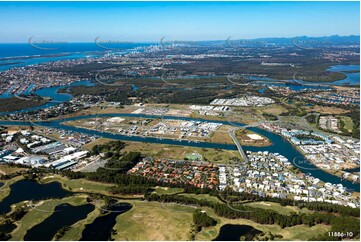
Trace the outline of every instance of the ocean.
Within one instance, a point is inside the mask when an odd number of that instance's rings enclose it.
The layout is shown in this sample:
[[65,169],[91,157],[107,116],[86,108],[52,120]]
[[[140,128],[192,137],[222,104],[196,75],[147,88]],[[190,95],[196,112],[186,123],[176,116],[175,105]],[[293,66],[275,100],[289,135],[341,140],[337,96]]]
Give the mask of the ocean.
[[[39,44],[33,44],[37,46],[50,49],[38,49],[34,47],[28,43],[4,43],[0,44],[0,58],[24,57],[31,56],[42,56],[58,54],[67,53],[71,54],[89,52],[105,52],[106,50],[100,47],[95,43],[62,43],[52,45],[48,44],[47,45]],[[114,47],[120,50],[127,50],[142,46],[147,46],[152,45],[149,43],[123,43],[125,44],[113,45]],[[102,46],[113,47],[110,45],[102,44]]]
[[[103,56],[105,53],[110,51],[100,47],[95,43],[69,43],[49,45],[34,44],[36,46],[49,49],[39,49],[28,43],[0,44],[0,72],[12,68],[38,64],[51,61],[66,60],[89,57]],[[124,54],[138,47],[146,46],[150,46],[150,43],[126,43],[122,44],[111,45],[102,44],[102,46],[111,47],[117,49],[110,50],[114,53],[119,54]]]

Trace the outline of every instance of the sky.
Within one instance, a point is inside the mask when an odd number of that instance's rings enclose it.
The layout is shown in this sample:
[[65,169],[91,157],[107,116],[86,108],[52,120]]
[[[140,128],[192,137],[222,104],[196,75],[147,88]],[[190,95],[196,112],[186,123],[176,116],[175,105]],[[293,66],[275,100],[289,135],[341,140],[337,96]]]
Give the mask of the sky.
[[231,36],[235,39],[246,39],[266,37],[324,36],[335,35],[360,35],[360,2],[354,2],[0,2],[0,43],[27,42],[30,37],[51,41],[93,42],[98,35],[102,40],[148,42],[159,41],[164,35],[167,41],[178,40],[223,40]]

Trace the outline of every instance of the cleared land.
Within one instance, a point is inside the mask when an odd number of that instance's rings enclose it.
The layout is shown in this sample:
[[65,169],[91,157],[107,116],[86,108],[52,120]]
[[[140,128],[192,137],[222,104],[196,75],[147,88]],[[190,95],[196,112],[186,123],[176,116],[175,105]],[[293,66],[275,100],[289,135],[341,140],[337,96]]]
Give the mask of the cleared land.
[[207,137],[204,141],[208,142],[221,143],[233,144],[233,140],[232,139],[229,135],[228,132],[232,127],[227,125],[223,125],[215,131],[211,133],[209,137]]
[[118,233],[112,237],[116,240],[152,240],[150,241],[159,240],[189,240],[189,233],[191,229],[192,222],[192,214],[195,208],[173,204],[164,204],[156,202],[128,201],[134,206],[131,210],[117,217],[117,223],[114,228]]
[[[202,148],[192,147],[173,145],[157,144],[153,143],[137,142],[133,142],[123,141],[127,144],[123,150],[125,152],[136,151],[140,152],[146,156],[150,156],[156,158],[164,158],[166,157],[170,159],[180,160],[184,160],[184,156],[194,153],[194,152],[202,155],[204,161],[207,161],[211,163],[222,164],[226,164],[227,161],[231,159],[242,159],[237,151],[233,151],[218,149]],[[104,144],[110,141],[109,139],[105,139],[101,138],[94,141],[84,146],[83,147],[89,150],[97,144]]]
[[240,129],[236,131],[236,137],[240,143],[241,145],[250,146],[268,146],[272,144],[272,143],[270,140],[263,136],[255,133],[248,130],[242,129]]
[[89,115],[99,114],[108,113],[130,113],[134,111],[140,107],[130,106],[124,106],[124,108],[117,107],[107,106],[107,103],[102,103],[101,105],[92,107],[88,109],[79,111],[79,112],[74,113],[65,115],[63,115],[59,117],[54,118],[55,120],[61,118],[65,118],[78,116]]
[[138,151],[147,156],[150,156],[156,158],[162,158],[166,157],[170,159],[183,160],[185,156],[195,152],[202,155],[204,161],[207,161],[211,163],[226,164],[227,160],[238,158],[236,159],[241,159],[241,158],[237,151],[230,151],[218,149],[201,148],[172,145],[156,144],[137,142],[124,142],[128,145],[122,150],[127,152],[134,151]]
[[97,139],[83,146],[84,149],[91,150],[95,145],[99,145],[109,143],[107,142],[112,141],[112,139],[100,138],[98,139]]
[[329,107],[325,106],[315,105],[316,106],[308,107],[307,112],[307,113],[311,113],[316,112],[323,114],[336,114],[336,115],[349,112],[348,110],[340,108],[334,107]]
[[27,170],[27,168],[22,168],[14,166],[12,166],[4,164],[5,165],[0,165],[0,174],[7,175],[8,175],[21,171]]

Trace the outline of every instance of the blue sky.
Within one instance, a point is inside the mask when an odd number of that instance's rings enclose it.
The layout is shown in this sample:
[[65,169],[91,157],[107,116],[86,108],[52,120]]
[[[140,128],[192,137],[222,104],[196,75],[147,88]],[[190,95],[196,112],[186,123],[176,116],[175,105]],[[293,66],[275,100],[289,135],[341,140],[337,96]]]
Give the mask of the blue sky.
[[309,36],[342,35],[359,35],[360,6],[358,2],[86,2],[0,2],[0,42],[26,42],[32,36],[46,40],[61,41],[92,42],[98,35],[104,40],[131,41],[158,41],[162,36],[166,36],[166,40],[223,40],[230,36],[235,39],[240,38],[281,37],[289,37],[305,35]]

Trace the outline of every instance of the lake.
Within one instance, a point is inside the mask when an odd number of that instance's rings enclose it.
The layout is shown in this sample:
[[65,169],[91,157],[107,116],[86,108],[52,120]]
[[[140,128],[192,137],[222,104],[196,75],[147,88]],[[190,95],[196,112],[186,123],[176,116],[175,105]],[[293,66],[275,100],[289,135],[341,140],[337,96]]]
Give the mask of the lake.
[[250,241],[258,234],[262,233],[263,232],[256,229],[251,226],[245,225],[240,225],[226,224],[221,227],[218,236],[212,241],[240,241],[241,236],[245,238],[244,240],[249,241]]
[[78,206],[73,206],[69,204],[65,203],[66,204],[61,204],[55,207],[54,211],[56,211],[49,217],[39,224],[36,225],[29,230],[27,232],[24,238],[25,241],[49,241],[53,239],[53,238],[60,229],[66,226],[69,226],[77,222],[77,221],[85,219],[89,213],[95,209],[95,206],[91,204],[86,204]]
[[0,232],[5,233],[9,233],[15,229],[16,227],[16,225],[12,223],[8,223],[10,224],[0,224]]
[[116,220],[117,216],[131,209],[133,205],[126,203],[118,203],[113,205],[110,209],[110,210],[114,210],[95,219],[91,224],[86,225],[84,230],[83,231],[81,241],[107,241],[111,239],[112,231],[116,223]]
[[57,182],[53,182],[45,184],[39,184],[38,182],[24,179],[16,182],[10,186],[10,194],[1,201],[0,202],[0,214],[7,213],[11,211],[11,205],[24,201],[29,200],[35,200],[33,201],[43,200],[51,198],[63,198],[71,195],[74,193],[64,190],[61,185],[61,184]]

